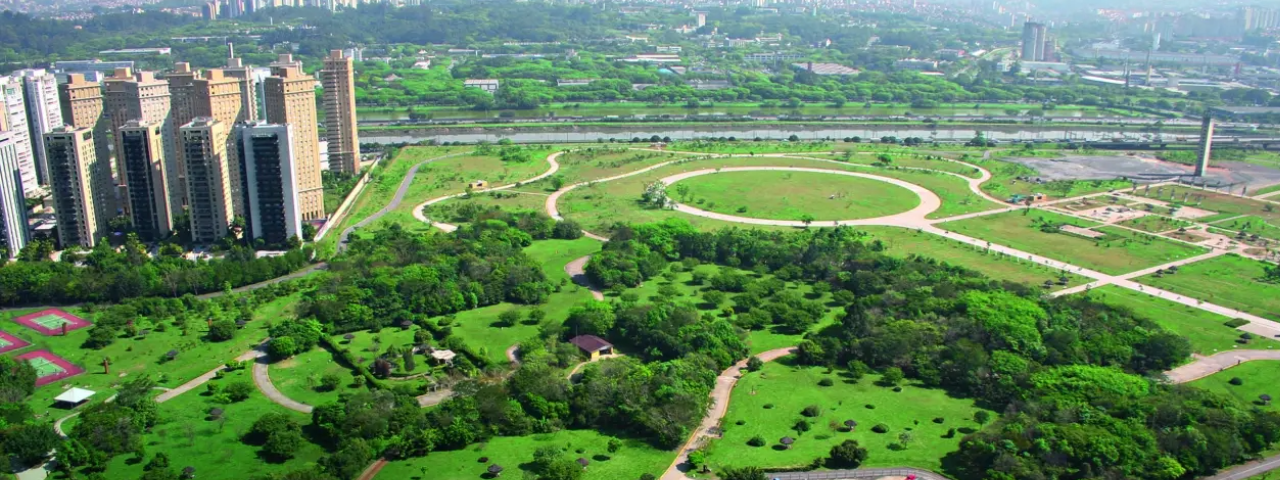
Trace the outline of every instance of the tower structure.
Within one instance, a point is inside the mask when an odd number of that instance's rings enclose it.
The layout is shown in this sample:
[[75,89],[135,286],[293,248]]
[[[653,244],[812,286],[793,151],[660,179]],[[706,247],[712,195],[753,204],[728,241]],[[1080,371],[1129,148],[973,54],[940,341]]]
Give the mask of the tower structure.
[[355,105],[354,72],[352,59],[344,56],[342,50],[333,50],[324,60],[321,76],[323,87],[323,103],[325,112],[326,134],[328,145],[329,170],[355,176],[360,170],[360,152]]
[[147,124],[133,119],[120,129],[117,155],[119,163],[130,180],[126,190],[133,227],[143,241],[158,241],[168,236],[173,229],[173,211],[169,202],[172,181],[176,181],[178,177],[166,171],[168,164],[164,156],[164,137],[171,132],[164,132],[158,124]]
[[1213,136],[1215,127],[1215,122],[1211,115],[1207,113],[1203,117],[1197,155],[1197,161],[1195,169],[1195,175],[1199,177],[1203,177],[1207,171],[1211,159],[1212,151]]
[[1044,47],[1047,36],[1047,28],[1044,24],[1033,22],[1025,22],[1022,36],[1022,44],[1021,57],[1023,61],[1043,61],[1045,56],[1044,53]]
[[[135,120],[145,124],[158,126],[162,131],[173,132],[172,100],[168,82],[158,78],[150,71],[135,72],[127,68],[116,69],[114,76],[105,80],[105,98],[106,114],[110,117],[112,137],[116,151],[121,150],[119,130],[131,121]],[[180,179],[184,172],[176,160],[181,157],[175,150],[175,144],[171,136],[164,136],[164,148],[165,170]],[[171,184],[169,199],[170,211],[181,211],[186,202],[185,188],[176,181]],[[117,164],[117,182],[127,186],[130,180],[126,169]]]
[[[59,86],[59,94],[64,124],[73,128],[89,130],[94,154],[97,158],[91,161],[85,160],[89,168],[94,169],[90,174],[91,185],[84,190],[93,196],[92,203],[98,215],[105,215],[104,222],[109,221],[117,212],[117,194],[110,155],[109,142],[110,123],[105,113],[104,96],[99,82],[89,82],[82,74],[69,74],[66,83]],[[49,186],[54,187],[54,167],[51,163]],[[55,126],[52,132],[61,132],[63,138],[69,133],[65,130]],[[52,161],[46,153],[46,161]],[[46,145],[46,152],[51,150]],[[90,238],[91,243],[97,238]],[[58,194],[54,191],[55,200]]]
[[294,61],[291,55],[284,54],[271,66],[272,75],[264,81],[267,121],[276,124],[288,124],[293,128],[291,142],[297,166],[298,194],[303,220],[312,220],[324,218],[324,213],[315,95],[315,79],[302,72],[300,62]]
[[99,165],[106,161],[96,150],[97,139],[92,129],[64,126],[45,134],[44,142],[50,169],[50,182],[58,227],[59,242],[62,248],[78,245],[90,249],[109,231],[108,222],[115,212],[110,206],[102,205],[99,200],[107,196],[102,191],[113,191],[114,187],[109,176],[103,178],[110,170]]
[[0,114],[6,116],[5,120],[10,138],[11,148],[15,151],[25,194],[33,194],[39,184],[36,162],[29,130],[23,81],[20,77],[2,76],[0,80],[0,98],[2,102]]
[[22,177],[18,163],[18,157],[12,133],[4,120],[0,120],[0,265],[15,257],[26,245],[29,240]]
[[28,69],[15,72],[14,75],[22,78],[26,105],[27,120],[37,175],[37,182],[41,185],[48,185],[48,167],[43,146],[43,135],[64,124],[60,104],[56,75],[42,69]]

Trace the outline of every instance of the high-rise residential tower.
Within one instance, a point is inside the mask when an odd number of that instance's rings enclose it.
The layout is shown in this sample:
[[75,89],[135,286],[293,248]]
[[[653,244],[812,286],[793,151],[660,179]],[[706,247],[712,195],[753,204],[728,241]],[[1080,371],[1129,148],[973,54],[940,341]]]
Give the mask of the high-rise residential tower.
[[226,154],[228,131],[226,125],[211,118],[200,117],[180,128],[180,140],[187,173],[187,184],[192,241],[196,243],[211,243],[225,237],[234,217],[231,195],[230,176]]
[[[135,73],[130,68],[117,69],[113,76],[105,81],[105,101],[106,113],[110,118],[112,135],[115,143],[116,151],[120,150],[119,137],[119,130],[130,121],[136,120],[144,124],[159,126],[164,132],[172,131],[172,100],[168,82],[156,77],[154,72],[144,71]],[[166,135],[164,143],[164,157],[167,164],[165,171],[172,173],[176,172],[180,179],[183,169],[176,164],[180,154],[175,153],[175,142]],[[174,182],[169,193],[170,211],[181,211],[185,202],[185,188]],[[117,180],[124,185],[130,185],[127,171],[117,163]]]
[[261,106],[260,94],[261,88],[260,82],[262,78],[255,74],[255,68],[245,65],[241,59],[234,56],[234,45],[228,45],[229,56],[224,71],[227,76],[237,79],[240,83],[240,89],[242,108],[246,121],[257,121],[264,113],[259,111]]
[[13,258],[25,247],[29,237],[21,172],[18,163],[18,156],[12,133],[8,128],[4,120],[0,120],[0,265]]
[[280,55],[280,61],[272,65],[272,75],[264,81],[267,121],[276,124],[288,124],[293,128],[291,143],[297,166],[298,193],[303,220],[321,219],[325,216],[323,200],[315,95],[315,79],[302,72],[300,63],[293,60],[291,55]]
[[1044,24],[1033,22],[1025,22],[1022,37],[1022,42],[1021,59],[1024,61],[1044,61],[1044,47],[1048,33],[1047,28]]
[[30,195],[34,194],[39,184],[36,162],[29,130],[23,81],[20,77],[14,77],[2,76],[0,80],[0,98],[3,102],[1,114],[6,116],[7,128],[11,137],[12,146],[16,151],[18,163],[21,174],[24,193]]
[[[219,69],[210,69],[193,81],[192,110],[196,118],[212,118],[229,129],[235,124],[246,120],[246,112],[243,107],[241,89],[242,85],[240,80],[226,75],[224,71]],[[233,210],[236,215],[244,215],[241,194],[242,184],[237,150],[234,137],[228,130],[226,153],[232,197]]]
[[37,180],[40,185],[48,185],[48,168],[43,145],[43,135],[64,124],[57,87],[57,76],[43,69],[29,69],[15,72],[15,76],[20,76],[23,81],[29,131],[35,158]]
[[50,182],[56,215],[60,245],[64,249],[76,244],[91,249],[109,231],[108,222],[115,213],[97,200],[104,197],[101,190],[114,190],[110,178],[101,177],[110,170],[97,165],[105,161],[96,151],[94,133],[91,129],[65,126],[45,134],[44,142],[50,167]]
[[353,60],[344,56],[342,50],[334,50],[325,58],[321,74],[323,89],[323,102],[325,114],[326,136],[328,143],[329,167],[331,171],[353,175],[359,172],[360,164],[360,150],[356,119]]
[[291,130],[290,125],[271,125],[260,122],[237,125],[236,132],[245,182],[245,201],[249,234],[253,239],[262,239],[266,245],[283,246],[293,237],[301,238],[302,219],[298,200],[296,175],[297,167],[292,151]]
[[165,160],[164,137],[168,134],[157,124],[148,124],[133,120],[120,127],[118,143],[120,148],[117,152],[118,162],[130,181],[126,190],[132,224],[140,239],[147,241],[158,241],[168,236],[173,229],[173,213],[169,201],[171,187],[169,183],[178,177],[166,171],[168,164]]

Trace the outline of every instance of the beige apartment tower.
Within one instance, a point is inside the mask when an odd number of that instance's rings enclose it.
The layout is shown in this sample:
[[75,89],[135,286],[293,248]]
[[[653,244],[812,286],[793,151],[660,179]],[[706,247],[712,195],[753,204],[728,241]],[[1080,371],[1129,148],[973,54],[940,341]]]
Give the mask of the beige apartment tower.
[[119,130],[117,157],[121,168],[130,180],[125,192],[133,226],[140,239],[147,241],[158,241],[167,237],[173,230],[173,211],[168,201],[171,190],[171,182],[178,178],[166,171],[168,164],[164,156],[164,137],[171,132],[164,132],[159,125],[142,123],[133,119]]
[[85,129],[90,130],[97,160],[92,162],[92,167],[102,171],[93,172],[93,176],[110,188],[93,188],[95,206],[114,216],[116,209],[116,193],[114,187],[113,169],[108,146],[110,125],[105,112],[105,106],[101,86],[98,82],[90,82],[81,74],[70,74],[66,83],[59,86],[59,92],[63,123],[77,129]]
[[289,124],[293,129],[292,148],[298,167],[297,175],[299,203],[303,221],[325,218],[321,174],[315,93],[315,79],[303,73],[300,64],[292,59],[292,55],[284,54],[277,63],[272,65],[272,75],[264,81],[267,121],[274,124]]
[[227,125],[207,117],[199,117],[180,128],[180,140],[187,172],[187,190],[189,194],[189,211],[192,240],[196,243],[212,243],[226,236],[234,215],[231,196],[230,175],[227,159],[227,139],[230,133]]
[[[156,77],[154,72],[144,71],[135,73],[130,68],[117,68],[113,76],[105,80],[105,96],[106,114],[110,117],[112,137],[117,152],[121,150],[119,130],[129,122],[135,120],[144,124],[159,126],[163,132],[172,131],[172,101],[168,82]],[[177,178],[181,178],[184,172],[177,160],[180,155],[176,153],[173,140],[166,136],[164,142],[164,157],[167,164],[165,171],[172,173],[176,172]],[[173,181],[169,196],[170,211],[181,211],[185,202],[185,188],[177,181]],[[119,183],[128,186],[130,182],[126,169],[122,167],[117,159],[116,171]]]
[[242,101],[241,81],[226,75],[224,71],[219,69],[210,69],[193,81],[193,96],[192,107],[195,118],[211,118],[228,128],[226,157],[229,173],[229,182],[232,194],[231,201],[235,215],[242,216],[244,212],[242,190],[241,169],[239,165],[238,150],[235,146],[235,140],[230,131],[233,125],[247,120]]
[[110,171],[97,164],[105,161],[96,153],[94,132],[89,129],[64,126],[45,134],[44,141],[50,172],[50,182],[58,227],[59,240],[62,248],[78,245],[91,249],[101,237],[107,234],[109,221],[114,212],[107,209],[97,200],[103,197],[102,191],[112,192],[114,186],[109,177],[103,178],[103,174]]
[[360,155],[355,100],[353,65],[352,59],[344,56],[342,50],[334,50],[324,59],[321,74],[323,90],[323,99],[330,170],[350,175],[358,173],[360,166]]

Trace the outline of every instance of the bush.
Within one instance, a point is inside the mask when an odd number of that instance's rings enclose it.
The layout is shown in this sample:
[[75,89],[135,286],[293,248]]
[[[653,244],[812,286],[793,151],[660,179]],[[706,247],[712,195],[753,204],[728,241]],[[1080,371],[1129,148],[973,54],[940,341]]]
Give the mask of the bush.
[[746,424],[746,421],[744,420],[737,420],[735,423],[736,425],[741,426]]
[[1237,377],[1232,377],[1228,382],[1229,384],[1239,386],[1243,384],[1243,380],[1241,378]]
[[763,405],[764,410],[765,409],[771,409],[775,406],[771,403],[767,403]]
[[1249,321],[1244,319],[1236,318],[1223,323],[1226,326],[1232,328],[1237,328],[1244,325],[1250,323]]
[[271,339],[267,347],[270,358],[277,360],[287,359],[298,353],[298,349],[296,341],[292,337],[286,336],[276,337]]
[[756,435],[747,441],[747,445],[755,447],[763,447],[766,443],[765,439],[761,435]]
[[834,385],[834,381],[832,379],[828,378],[823,378],[818,382],[818,386],[829,387]]
[[946,420],[942,417],[937,417],[932,419],[933,423],[938,424],[943,424]]
[[812,424],[806,420],[802,419],[797,421],[793,428],[793,429],[799,433],[803,433],[808,431],[812,429]]
[[845,440],[840,445],[833,446],[825,463],[828,468],[839,469],[854,469],[859,467],[868,457],[868,452],[866,448],[860,447],[857,441],[851,440]]
[[220,342],[230,340],[234,337],[235,332],[237,328],[234,321],[227,319],[213,322],[208,333],[209,340],[216,342]]
[[746,367],[749,372],[753,372],[758,371],[763,368],[763,362],[757,357],[754,356],[749,358],[746,364]]
[[866,404],[865,407],[866,409],[873,410],[877,407],[876,406],[872,404]]
[[889,432],[889,427],[884,424],[877,424],[871,428],[873,432],[883,434]]
[[248,399],[254,389],[253,385],[244,381],[229,383],[224,389],[224,393],[231,402],[239,402]]
[[822,411],[821,407],[817,405],[809,405],[804,408],[801,413],[803,416],[812,418],[820,416]]
[[317,390],[327,392],[336,390],[341,385],[342,377],[335,373],[325,373],[320,379],[319,385]]

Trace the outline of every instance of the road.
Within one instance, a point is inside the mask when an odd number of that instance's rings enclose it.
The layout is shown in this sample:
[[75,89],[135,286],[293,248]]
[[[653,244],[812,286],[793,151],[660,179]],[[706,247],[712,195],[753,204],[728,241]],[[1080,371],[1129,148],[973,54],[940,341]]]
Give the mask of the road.
[[588,289],[592,296],[598,301],[605,301],[604,293],[591,283],[585,272],[585,267],[592,256],[585,256],[574,260],[565,265],[564,270],[570,277],[573,282]]

